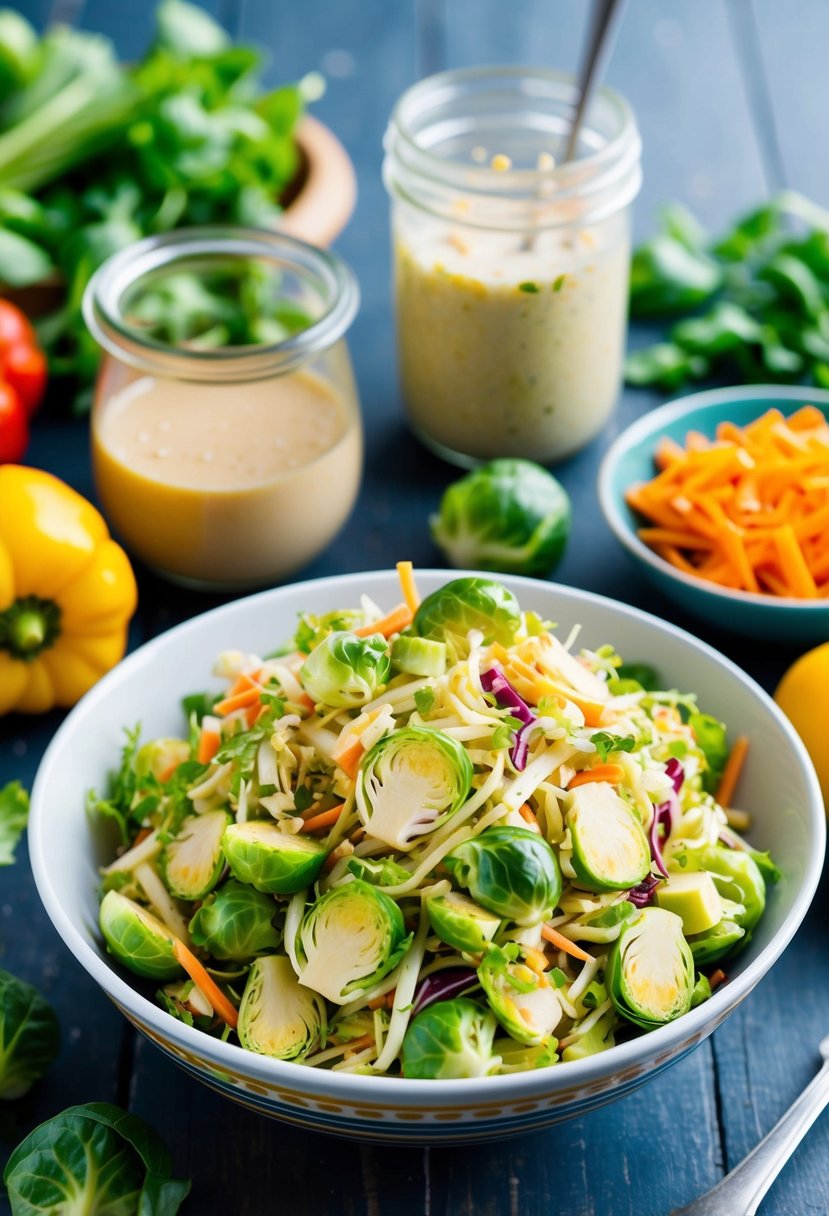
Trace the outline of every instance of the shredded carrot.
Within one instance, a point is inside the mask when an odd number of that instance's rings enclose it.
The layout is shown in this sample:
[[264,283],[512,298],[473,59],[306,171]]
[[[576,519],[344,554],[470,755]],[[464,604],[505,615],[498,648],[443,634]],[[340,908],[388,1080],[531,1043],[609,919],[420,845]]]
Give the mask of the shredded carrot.
[[213,708],[214,712],[221,716],[225,716],[240,709],[247,709],[259,703],[261,694],[261,686],[253,683],[252,686],[244,689],[216,703]]
[[359,736],[354,736],[341,748],[335,748],[332,753],[332,757],[340,768],[351,778],[355,779],[365,749]]
[[203,724],[199,738],[197,753],[197,761],[201,764],[209,764],[215,756],[219,749],[221,744],[221,735],[219,731],[211,728]]
[[726,973],[720,969],[718,969],[713,972],[709,978],[709,983],[712,991],[721,985],[727,978]]
[[370,1047],[375,1046],[375,1036],[369,1033],[349,1041],[347,1047],[345,1054],[346,1056],[360,1050]]
[[392,1009],[394,1004],[395,994],[396,990],[394,989],[389,992],[368,1001],[368,1008],[373,1010],[380,1009]]
[[303,825],[301,830],[304,832],[313,832],[325,828],[331,827],[338,819],[344,808],[344,803],[340,803],[326,811],[316,814],[304,819]]
[[378,633],[387,638],[400,632],[411,624],[414,615],[410,607],[403,602],[385,616],[376,621],[360,626],[353,631],[358,636],[367,637]]
[[398,561],[396,566],[401,586],[402,593],[406,604],[413,616],[419,607],[420,599],[414,579],[412,561]]
[[736,740],[730,752],[717,788],[716,797],[717,801],[724,809],[730,805],[732,799],[747,756],[749,741],[747,736],[740,736]]
[[611,763],[594,765],[596,766],[578,771],[568,784],[567,788],[572,789],[584,784],[596,782],[605,782],[615,785],[622,784],[625,774],[620,765]]
[[538,826],[538,822],[537,818],[527,803],[524,803],[518,807],[518,813],[526,822],[532,826]]
[[238,1012],[193,953],[177,938],[172,939],[173,952],[178,962],[214,1010],[232,1029],[236,1029],[238,1021]]
[[651,481],[630,486],[624,495],[629,507],[649,525],[638,529],[639,538],[670,565],[686,574],[727,587],[755,594],[814,599],[829,596],[829,419],[815,406],[804,406],[786,419],[779,410],[770,410],[744,427],[728,422],[719,423],[714,441],[696,431],[688,433],[684,448],[663,436],[656,445],[653,458],[657,472]]
[[593,961],[592,956],[551,927],[544,925],[541,930],[541,934],[544,939],[558,949],[565,952],[573,957],[586,962]]
[[143,827],[137,834],[131,846],[135,847],[140,844],[152,834],[152,829],[148,827]]

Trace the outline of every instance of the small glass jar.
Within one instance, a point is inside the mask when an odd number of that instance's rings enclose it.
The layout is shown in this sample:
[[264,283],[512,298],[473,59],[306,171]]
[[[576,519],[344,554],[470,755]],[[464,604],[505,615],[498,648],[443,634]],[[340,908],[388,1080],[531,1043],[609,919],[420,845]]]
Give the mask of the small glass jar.
[[560,164],[577,98],[574,78],[561,72],[515,67],[486,67],[447,72],[425,79],[403,94],[392,114],[385,141],[384,181],[391,197],[397,336],[402,391],[413,430],[440,456],[466,467],[497,456],[522,456],[546,463],[564,458],[590,441],[607,421],[619,391],[626,327],[630,242],[630,205],[641,185],[640,141],[631,107],[611,89],[600,89],[589,108],[574,160]]
[[345,337],[358,305],[358,289],[352,273],[339,258],[283,234],[233,227],[186,229],[140,241],[110,258],[91,279],[84,300],[84,319],[105,353],[96,385],[91,428],[93,473],[98,496],[110,523],[131,550],[157,572],[182,584],[204,588],[236,589],[273,583],[307,563],[330,542],[350,513],[358,491],[362,467],[362,431],[358,399]]

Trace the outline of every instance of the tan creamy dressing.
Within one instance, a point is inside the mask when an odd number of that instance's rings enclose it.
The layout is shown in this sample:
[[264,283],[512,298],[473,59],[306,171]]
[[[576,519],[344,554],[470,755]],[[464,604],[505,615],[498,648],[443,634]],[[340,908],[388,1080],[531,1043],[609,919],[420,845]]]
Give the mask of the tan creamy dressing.
[[260,584],[281,578],[310,560],[332,539],[350,513],[358,488],[363,459],[358,407],[349,374],[341,386],[305,370],[258,382],[234,383],[198,383],[138,377],[111,361],[100,379],[92,429],[93,463],[97,490],[112,525],[131,548],[151,566],[183,581],[231,587]]
[[406,404],[415,430],[444,449],[479,459],[513,455],[549,462],[571,454],[595,436],[611,412],[619,389],[627,307],[629,244],[626,216],[616,216],[597,228],[538,231],[528,243],[520,233],[487,231],[443,222],[402,217],[395,233],[395,273],[401,380]]

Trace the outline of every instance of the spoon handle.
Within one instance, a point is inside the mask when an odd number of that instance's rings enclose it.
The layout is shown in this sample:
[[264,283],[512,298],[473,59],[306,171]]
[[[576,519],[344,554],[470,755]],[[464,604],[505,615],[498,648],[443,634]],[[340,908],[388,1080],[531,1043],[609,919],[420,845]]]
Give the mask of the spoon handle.
[[624,0],[595,0],[595,5],[587,48],[579,75],[580,92],[563,159],[566,163],[574,157],[585,112],[589,103],[595,84],[602,74],[604,63],[612,44],[612,29],[615,17],[621,12]]
[[672,1216],[754,1216],[761,1201],[784,1165],[818,1116],[829,1102],[829,1061],[825,1061],[819,1072],[763,1140],[718,1184],[708,1193],[688,1206],[675,1210]]

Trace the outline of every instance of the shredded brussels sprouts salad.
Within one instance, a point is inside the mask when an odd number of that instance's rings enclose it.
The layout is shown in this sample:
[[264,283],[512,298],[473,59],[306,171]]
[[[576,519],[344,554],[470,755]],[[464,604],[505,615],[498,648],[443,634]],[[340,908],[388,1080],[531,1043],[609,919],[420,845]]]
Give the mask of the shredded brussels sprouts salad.
[[101,932],[113,957],[158,988],[157,998],[172,1016],[263,1055],[339,1071],[421,1078],[475,1077],[550,1066],[606,1050],[626,1036],[670,1022],[707,997],[724,977],[721,962],[747,942],[765,907],[766,883],[778,876],[772,861],[743,842],[747,812],[727,809],[745,751],[744,739],[728,748],[725,725],[700,710],[693,695],[657,689],[651,669],[625,666],[611,646],[578,650],[577,630],[565,642],[500,583],[481,577],[455,578],[420,602],[409,562],[399,564],[405,602],[387,613],[370,601],[321,616],[302,614],[294,639],[270,658],[233,651],[220,655],[214,672],[229,682],[225,693],[185,699],[186,736],[143,743],[132,731],[106,798],[90,793],[89,811],[118,831],[121,846],[102,872]]

